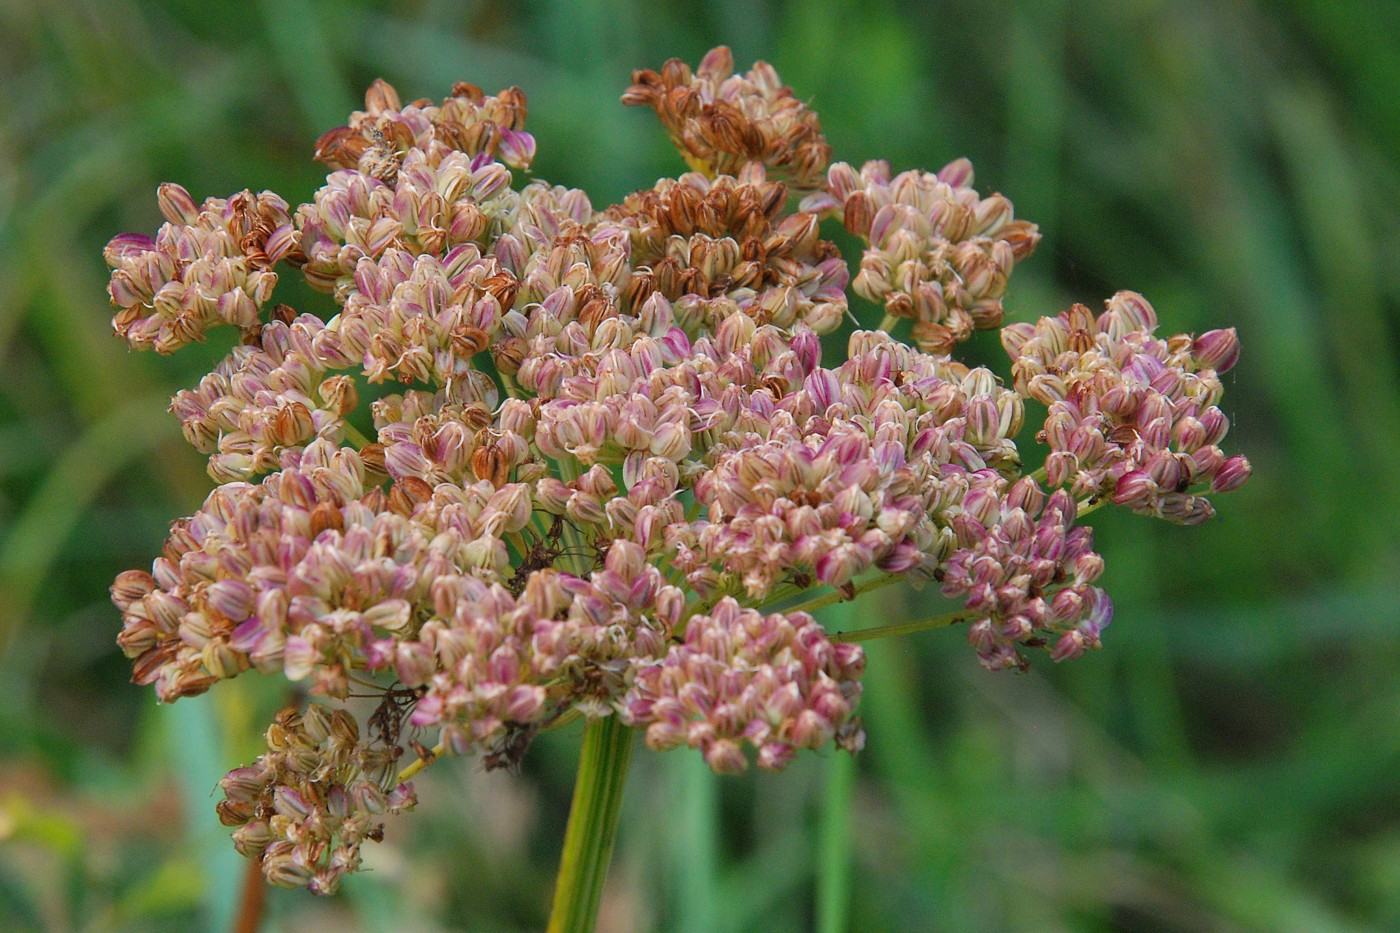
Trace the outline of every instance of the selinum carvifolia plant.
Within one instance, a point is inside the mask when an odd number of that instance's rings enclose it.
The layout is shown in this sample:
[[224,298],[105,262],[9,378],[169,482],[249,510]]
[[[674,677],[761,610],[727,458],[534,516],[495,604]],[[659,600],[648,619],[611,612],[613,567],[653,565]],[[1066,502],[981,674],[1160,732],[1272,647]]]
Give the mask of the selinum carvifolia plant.
[[[1097,646],[1113,611],[1084,515],[1106,504],[1189,525],[1215,513],[1206,495],[1236,489],[1250,474],[1246,459],[1222,453],[1221,379],[1240,351],[1233,329],[1161,338],[1152,305],[1132,291],[1030,323],[1003,323],[1003,299],[1013,267],[1034,252],[1040,233],[1001,194],[979,195],[967,160],[896,174],[886,162],[834,163],[817,118],[763,62],[739,75],[722,47],[692,69],[678,61],[635,74],[622,102],[653,108],[690,169],[600,210],[584,193],[531,178],[525,95],[457,84],[445,100],[405,103],[381,80],[346,124],[322,135],[314,155],[332,171],[310,202],[294,207],[272,191],[198,201],[175,183],[159,188],[160,231],[116,236],[106,249],[116,332],[133,347],[171,353],[223,325],[238,330],[238,346],[171,407],[216,485],[197,514],[177,521],[151,570],[121,573],[112,589],[135,679],[171,702],[250,671],[286,676],[310,696],[269,725],[265,754],[225,777],[217,813],[272,883],[331,894],[391,816],[414,806],[413,775],[442,757],[477,756],[487,768],[517,765],[535,735],[582,717],[586,731],[550,929],[592,928],[635,730],[652,750],[691,749],[717,772],[784,768],[801,749],[860,749],[861,640],[958,624],[986,668],[1023,668],[1036,648],[1063,662]],[[807,613],[903,579],[955,602],[927,617],[832,634]],[[977,329],[999,329],[1011,379],[957,362],[953,351]],[[884,319],[857,323],[836,366],[824,366],[821,339],[851,318],[848,289],[879,306]],[[332,300],[305,312],[274,302],[278,277],[294,270]],[[856,275],[822,229],[838,223],[865,244]],[[1023,423],[1028,398],[1049,409],[1028,445]],[[1023,445],[1044,465],[1026,469]]]

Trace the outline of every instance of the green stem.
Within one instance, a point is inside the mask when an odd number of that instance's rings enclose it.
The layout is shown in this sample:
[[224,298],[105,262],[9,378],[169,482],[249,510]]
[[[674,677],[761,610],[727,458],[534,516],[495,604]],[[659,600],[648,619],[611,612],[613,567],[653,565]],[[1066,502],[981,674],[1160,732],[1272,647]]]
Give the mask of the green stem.
[[719,862],[719,778],[705,763],[701,755],[692,753],[667,756],[678,795],[671,805],[674,823],[668,837],[672,884],[675,895],[676,912],[671,928],[677,933],[710,933],[720,927],[717,915],[722,904],[718,891],[717,867]]
[[630,761],[633,735],[616,714],[591,721],[586,727],[551,914],[546,933],[592,933],[612,851],[621,809],[624,783]]
[[888,333],[892,333],[895,326],[897,325],[898,319],[895,315],[886,313],[882,319],[877,329]]
[[1076,513],[1076,521],[1077,521],[1107,504],[1110,500],[1104,496],[1096,500],[1085,500],[1078,503],[1078,507]]
[[342,421],[342,428],[346,438],[358,448],[363,448],[371,443],[367,437],[347,421]]
[[785,614],[801,611],[809,613],[826,606],[850,600],[863,593],[888,586],[903,580],[905,576],[898,574],[890,574],[857,584],[849,595],[837,590],[820,597],[816,597],[782,609]]
[[[591,564],[587,556],[587,547],[581,530],[566,518],[563,528],[563,540],[566,552],[563,564],[574,576],[585,577],[591,568]],[[557,460],[560,469],[561,479],[568,484],[575,484],[584,472],[581,464],[573,457],[567,455]]]
[[856,770],[854,756],[836,753],[828,761],[819,835],[818,850],[816,915],[818,933],[840,933],[849,929],[849,907],[851,884],[851,822],[850,809]]
[[904,635],[935,628],[947,627],[957,623],[978,617],[978,613],[966,609],[917,620],[865,629],[833,633],[829,637],[832,642],[856,642]]
[[[815,930],[819,933],[843,933],[851,928],[849,909],[853,865],[851,804],[856,771],[854,755],[836,754],[828,757],[816,850],[816,901]],[[823,613],[823,624],[829,629],[853,627],[859,617],[859,610],[851,603],[842,603]]]

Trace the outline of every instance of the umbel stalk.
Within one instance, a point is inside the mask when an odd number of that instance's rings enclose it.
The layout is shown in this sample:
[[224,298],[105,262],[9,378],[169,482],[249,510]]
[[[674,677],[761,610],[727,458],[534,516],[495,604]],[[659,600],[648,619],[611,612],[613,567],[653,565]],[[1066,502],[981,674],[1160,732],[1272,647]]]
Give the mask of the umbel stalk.
[[595,927],[598,908],[612,853],[620,814],[624,787],[631,756],[633,732],[614,715],[589,722],[586,728],[547,933],[591,933]]

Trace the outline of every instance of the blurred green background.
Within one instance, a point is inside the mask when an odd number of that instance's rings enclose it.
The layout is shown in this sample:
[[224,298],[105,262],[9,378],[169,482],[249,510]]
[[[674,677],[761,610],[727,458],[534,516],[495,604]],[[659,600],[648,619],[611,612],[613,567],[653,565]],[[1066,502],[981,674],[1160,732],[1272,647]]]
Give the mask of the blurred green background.
[[[974,160],[980,191],[1003,190],[1046,237],[1012,281],[1010,318],[1027,319],[1130,287],[1150,297],[1170,333],[1238,325],[1246,352],[1227,380],[1228,452],[1247,452],[1257,473],[1209,525],[1188,530],[1104,510],[1093,516],[1118,613],[1102,651],[1061,667],[1040,658],[1028,675],[986,674],[956,631],[872,645],[864,706],[870,742],[861,757],[807,756],[785,774],[713,780],[693,755],[638,752],[600,929],[614,931],[1348,931],[1400,929],[1400,335],[1400,4],[1365,0],[805,2],[339,3],[322,0],[8,2],[0,4],[0,850],[0,929],[68,931],[227,930],[246,874],[213,814],[217,778],[251,756],[287,685],[242,678],[208,695],[158,709],[150,691],[130,686],[106,586],[119,570],[149,565],[172,518],[195,510],[209,484],[164,406],[227,349],[209,344],[166,359],[131,353],[111,336],[101,247],[113,233],[158,227],[154,186],[173,179],[201,198],[251,187],[306,201],[324,173],[308,156],[317,134],[342,122],[376,75],[411,97],[441,97],[455,79],[527,90],[541,177],[587,189],[599,206],[682,168],[650,115],[616,103],[633,70],[729,43],[742,66],[764,57],[819,111],[838,158],[934,169],[962,154]],[[539,930],[546,915],[579,738],[576,728],[537,742],[518,777],[448,761],[421,780],[419,811],[402,819],[337,900],[273,891],[264,930]],[[883,612],[906,619],[936,593],[894,592]],[[970,355],[997,359],[995,337],[981,334]]]

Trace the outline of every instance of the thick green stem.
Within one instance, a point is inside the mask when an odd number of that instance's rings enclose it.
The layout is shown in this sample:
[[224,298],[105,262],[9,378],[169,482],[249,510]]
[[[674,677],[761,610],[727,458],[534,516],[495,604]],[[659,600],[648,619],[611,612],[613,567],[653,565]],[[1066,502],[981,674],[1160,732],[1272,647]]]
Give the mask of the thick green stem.
[[546,933],[592,933],[595,926],[599,903],[611,856],[620,813],[624,785],[632,750],[632,731],[615,715],[591,721],[586,728],[550,919]]
[[849,908],[852,868],[850,811],[856,768],[854,756],[836,753],[828,762],[818,841],[816,918],[818,933],[840,933],[849,929]]

